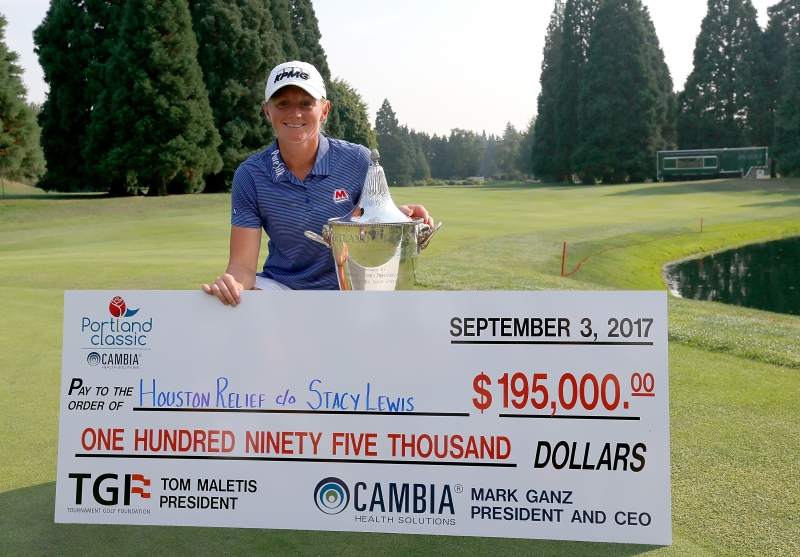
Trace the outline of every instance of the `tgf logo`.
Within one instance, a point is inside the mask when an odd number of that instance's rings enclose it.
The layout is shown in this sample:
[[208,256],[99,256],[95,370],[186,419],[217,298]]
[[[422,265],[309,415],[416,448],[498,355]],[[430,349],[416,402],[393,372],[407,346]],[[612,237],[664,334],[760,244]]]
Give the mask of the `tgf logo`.
[[[113,485],[105,487],[105,492],[100,492],[103,488],[103,483],[109,480],[118,480],[118,475],[109,473],[98,476],[93,483],[92,490],[92,494],[95,501],[100,504],[108,506],[118,505],[119,499],[119,487]],[[123,501],[123,505],[130,505],[131,494],[135,494],[146,499],[150,499],[151,493],[144,491],[144,487],[136,486],[132,486],[132,482],[137,482],[148,488],[151,481],[140,474],[124,474]],[[76,479],[76,505],[82,505],[84,479],[92,478],[91,474],[75,473],[70,473],[69,478]]]

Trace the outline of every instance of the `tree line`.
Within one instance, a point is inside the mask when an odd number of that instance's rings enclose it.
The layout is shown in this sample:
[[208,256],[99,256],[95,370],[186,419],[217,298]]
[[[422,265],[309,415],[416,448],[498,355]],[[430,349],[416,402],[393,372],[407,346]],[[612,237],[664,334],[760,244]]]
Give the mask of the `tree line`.
[[375,126],[378,148],[381,155],[381,163],[385,170],[390,185],[405,186],[416,184],[423,185],[432,180],[462,180],[474,177],[495,177],[512,180],[530,176],[531,168],[530,156],[533,137],[533,118],[525,131],[519,132],[509,122],[502,136],[497,137],[457,128],[452,129],[449,135],[438,136],[416,131],[400,123],[387,98],[377,112]]
[[651,17],[641,0],[557,0],[546,32],[536,116],[523,131],[508,125],[500,137],[457,128],[439,137],[402,126],[387,99],[379,109],[373,129],[364,100],[349,83],[331,76],[311,0],[52,0],[47,15],[33,36],[50,93],[42,107],[27,104],[16,54],[7,50],[4,40],[5,19],[0,19],[0,175],[20,179],[41,177],[40,188],[58,191],[107,191],[116,195],[133,195],[146,188],[150,195],[227,190],[237,165],[275,139],[260,107],[268,70],[285,60],[300,59],[313,63],[324,76],[333,108],[325,129],[326,134],[380,149],[389,180],[397,186],[480,176],[521,179],[532,175],[547,182],[617,183],[653,179],[657,150],[767,146],[783,175],[800,175],[800,0],[781,0],[768,9],[769,25],[761,30],[751,0],[710,0],[694,49],[694,66],[683,90],[676,94]]
[[260,107],[269,70],[279,63],[297,59],[313,63],[322,74],[334,109],[329,115],[326,130],[329,135],[367,144],[374,141],[363,99],[346,81],[332,79],[311,0],[166,0],[52,0],[46,17],[34,33],[36,50],[50,90],[39,117],[47,171],[38,185],[47,190],[65,191],[106,190],[115,195],[133,195],[145,188],[149,195],[227,190],[237,165],[275,139]]
[[756,11],[750,0],[708,0],[708,10],[696,41],[693,69],[682,92],[674,95],[672,79],[647,8],[638,0],[556,0],[547,32],[533,141],[532,160],[534,175],[544,180],[616,183],[654,178],[655,154],[657,150],[768,146],[783,174],[800,174],[800,1],[782,0],[768,10],[769,24],[764,31],[758,25]]

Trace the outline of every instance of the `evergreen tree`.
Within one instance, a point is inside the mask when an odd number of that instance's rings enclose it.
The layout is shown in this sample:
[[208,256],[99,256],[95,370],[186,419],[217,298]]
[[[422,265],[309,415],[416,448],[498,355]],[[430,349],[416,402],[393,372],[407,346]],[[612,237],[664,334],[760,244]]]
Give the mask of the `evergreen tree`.
[[800,177],[800,38],[796,38],[789,52],[783,83],[784,92],[776,116],[776,134],[774,142],[774,154],[778,161],[778,171],[784,175]]
[[[332,79],[325,52],[320,43],[321,34],[311,0],[290,0],[292,31],[293,37],[298,49],[298,59],[310,63],[315,66],[325,80],[328,98],[334,108],[339,101],[336,94],[337,90],[332,85]],[[339,117],[339,113],[335,110],[331,110],[325,125],[325,131],[327,135],[337,138],[343,138],[344,133]]]
[[310,63],[316,67],[327,83],[331,80],[331,73],[328,66],[326,54],[320,43],[321,34],[311,0],[291,0],[291,17],[293,37],[298,48],[298,59]]
[[299,50],[294,38],[292,29],[291,5],[290,0],[268,0],[273,24],[276,34],[276,39],[282,53],[282,59],[277,63],[281,63],[300,59]]
[[583,69],[587,59],[588,46],[593,27],[594,19],[600,0],[565,0],[560,54],[556,64],[558,69],[555,86],[557,92],[555,105],[557,149],[554,165],[559,177],[563,172],[569,181],[573,173],[572,160],[579,143],[578,138],[578,105]]
[[267,77],[270,71],[283,57],[273,25],[271,15],[265,0],[197,0],[191,3],[192,22],[198,45],[198,58],[216,126],[222,141],[218,149],[223,162],[222,170],[218,173],[207,176],[205,191],[222,191],[230,188],[235,170],[248,156],[262,149],[273,140],[272,129],[263,114],[261,107]]
[[340,138],[350,142],[360,144],[372,149],[377,147],[377,141],[376,132],[370,126],[367,106],[360,94],[349,84],[345,80],[335,79],[331,83],[331,89],[335,91],[336,105],[332,105],[332,110],[337,111],[342,131]]
[[401,132],[397,118],[387,98],[377,113],[376,117],[375,130],[377,134],[378,149],[381,155],[380,163],[384,169],[386,176],[389,185],[405,186],[410,184],[412,177],[412,163],[409,156],[407,143]]
[[501,139],[497,142],[495,150],[495,159],[499,173],[503,175],[505,179],[517,179],[521,176],[517,169],[521,139],[521,135],[510,122],[508,122]]
[[103,184],[92,180],[82,153],[85,144],[92,111],[105,85],[104,69],[115,36],[120,7],[124,0],[53,0],[44,19],[34,32],[35,50],[50,89],[38,118],[42,128],[41,144],[47,161],[47,172],[38,185],[45,190],[56,191],[102,190]]
[[652,174],[656,150],[663,146],[662,135],[664,112],[664,97],[652,58],[653,51],[648,41],[648,29],[640,0],[604,0],[596,15],[580,92],[579,118],[581,143],[574,159],[575,166],[587,178],[601,178],[604,183],[619,183],[627,180],[641,181]]
[[484,157],[480,167],[478,174],[485,177],[491,177],[498,173],[498,168],[496,162],[496,153],[497,141],[494,135],[492,134],[487,138],[484,130],[481,139],[481,141],[484,147]]
[[44,163],[39,147],[39,138],[40,130],[37,124],[35,110],[26,103],[26,91],[21,78],[23,70],[17,63],[19,57],[16,53],[8,50],[5,39],[6,18],[0,13],[0,178],[15,179],[36,179],[44,173]]
[[203,191],[205,174],[218,172],[223,165],[217,150],[221,139],[215,127],[197,56],[197,45],[186,0],[127,0],[121,22],[119,35],[107,65],[107,86],[93,112],[89,138],[85,152],[91,153],[98,166],[98,173],[107,179],[112,194],[135,194],[139,187],[149,187],[148,196]]
[[642,6],[641,13],[644,22],[650,65],[655,74],[660,95],[656,110],[658,115],[660,137],[655,140],[656,150],[671,150],[677,148],[677,97],[674,92],[673,80],[657,35],[656,30],[646,6]]
[[446,148],[446,137],[439,138],[437,134],[430,136],[424,133],[420,133],[417,138],[417,142],[424,154],[429,165],[431,177],[439,179],[443,177],[441,169],[444,159]]
[[794,39],[800,36],[800,0],[782,0],[775,5],[768,8],[769,22],[763,36],[763,54],[764,70],[760,79],[763,89],[763,110],[764,126],[768,137],[755,140],[759,145],[772,145],[772,140],[775,134],[775,113],[782,96],[782,86],[789,48]]
[[417,148],[414,153],[412,176],[412,180],[416,182],[423,182],[431,178],[430,167],[425,157],[424,153],[421,149]]
[[404,131],[408,147],[409,159],[412,167],[411,176],[412,181],[417,182],[422,182],[431,178],[430,166],[426,158],[423,146],[424,142],[423,138],[424,134],[418,133],[413,130],[408,131],[407,127],[400,128]]
[[442,171],[443,177],[461,179],[476,175],[483,159],[485,149],[479,136],[471,131],[454,128],[446,142],[446,148]]
[[448,179],[447,173],[448,143],[447,136],[444,135],[439,138],[435,133],[431,138],[426,153],[426,157],[431,168],[431,177],[438,179]]
[[525,130],[521,135],[519,147],[519,151],[515,166],[518,172],[523,176],[529,176],[533,174],[532,159],[532,155],[535,136],[536,117],[531,117]]
[[558,101],[558,91],[559,63],[561,54],[564,19],[564,0],[556,0],[547,31],[540,77],[541,90],[537,100],[537,115],[534,130],[532,152],[527,153],[532,162],[533,173],[544,181],[562,182],[567,180],[570,174],[568,168],[558,166],[558,145],[556,112]]
[[759,70],[764,65],[761,52],[761,30],[757,22],[757,14],[750,0],[708,0],[708,11],[703,21],[694,52],[694,68],[687,81],[684,91],[679,95],[678,142],[681,149],[739,147],[746,146],[764,134],[763,95],[759,89]]

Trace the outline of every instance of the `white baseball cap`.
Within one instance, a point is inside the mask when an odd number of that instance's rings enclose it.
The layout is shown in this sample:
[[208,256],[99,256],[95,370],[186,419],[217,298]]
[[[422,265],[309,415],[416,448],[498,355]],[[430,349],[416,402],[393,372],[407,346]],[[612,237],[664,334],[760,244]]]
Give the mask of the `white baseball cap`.
[[308,63],[299,61],[291,61],[279,65],[274,68],[268,78],[265,90],[265,99],[269,100],[272,95],[278,90],[288,85],[292,85],[297,86],[303,89],[313,97],[318,100],[326,96],[326,90],[323,78],[314,66]]

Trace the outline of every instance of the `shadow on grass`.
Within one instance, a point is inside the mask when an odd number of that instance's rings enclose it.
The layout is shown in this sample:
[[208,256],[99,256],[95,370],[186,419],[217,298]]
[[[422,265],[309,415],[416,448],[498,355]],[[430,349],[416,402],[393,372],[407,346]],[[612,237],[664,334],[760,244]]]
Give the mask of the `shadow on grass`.
[[447,189],[458,190],[462,189],[475,190],[508,191],[530,190],[537,189],[554,189],[558,190],[573,189],[587,187],[597,187],[593,186],[571,185],[563,183],[522,182],[485,182],[480,185],[445,185],[425,186],[434,189]]
[[79,199],[83,200],[90,199],[109,199],[108,193],[102,192],[68,193],[48,193],[47,192],[32,194],[28,193],[20,194],[13,194],[6,193],[4,199],[9,200],[33,199],[40,200],[70,200]]
[[216,556],[220,555],[305,556],[352,556],[356,555],[385,556],[487,555],[498,556],[532,555],[563,556],[635,556],[657,549],[653,546],[617,544],[436,536],[249,529],[149,526],[111,525],[59,524],[53,523],[55,483],[47,483],[0,494],[0,554],[19,556],[88,556],[169,555]]
[[701,181],[674,182],[617,192],[609,195],[614,196],[646,196],[679,195],[697,193],[722,192],[762,192],[770,194],[782,193],[787,194],[793,194],[800,193],[800,180],[783,179],[765,180],[758,180],[729,179],[725,180]]
[[800,197],[794,197],[796,198],[791,198],[780,201],[759,203],[747,205],[746,207],[760,207],[769,208],[792,207],[800,207]]

